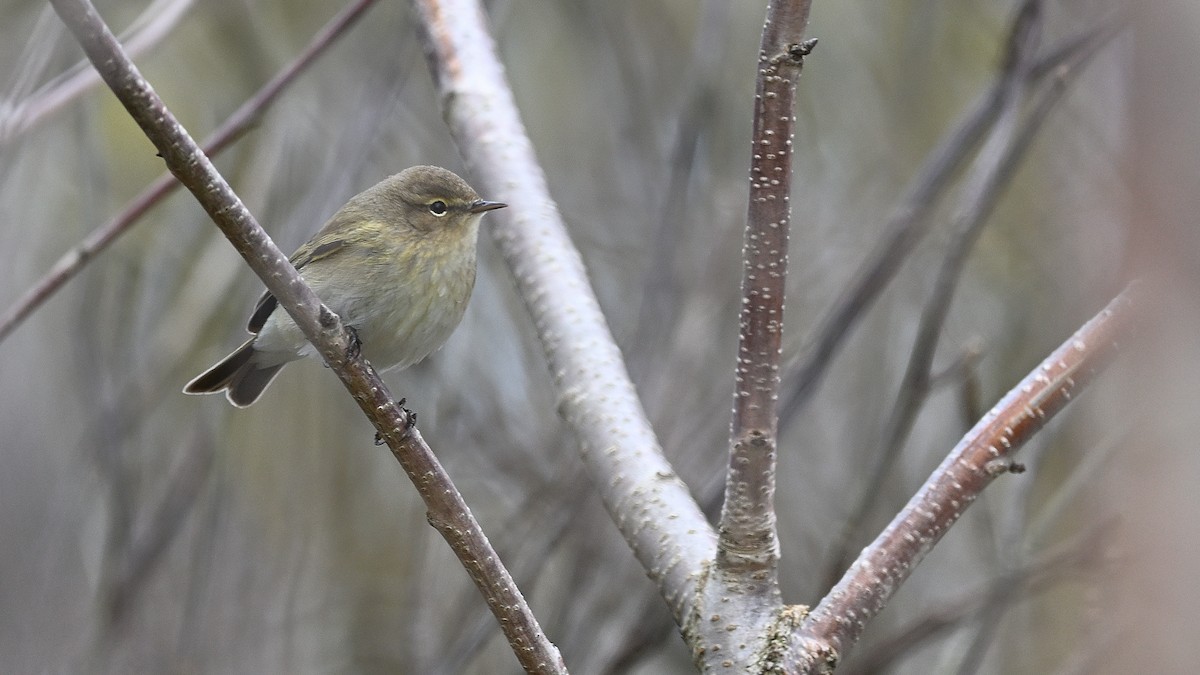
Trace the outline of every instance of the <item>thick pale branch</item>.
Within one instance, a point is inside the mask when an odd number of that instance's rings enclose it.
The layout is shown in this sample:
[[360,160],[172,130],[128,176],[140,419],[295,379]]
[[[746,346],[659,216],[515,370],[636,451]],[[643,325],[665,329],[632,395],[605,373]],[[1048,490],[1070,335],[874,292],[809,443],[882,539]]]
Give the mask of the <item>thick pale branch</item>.
[[[86,266],[98,254],[104,250],[136,223],[151,208],[173,192],[180,184],[169,172],[157,179],[130,202],[114,218],[91,232],[86,238],[58,260],[45,275],[0,317],[0,342]],[[340,36],[377,0],[357,0],[333,18],[315,36],[300,56],[286,66],[238,109],[203,142],[202,149],[207,156],[216,156],[249,131],[269,105]]]
[[431,68],[440,91],[451,132],[486,193],[509,204],[508,218],[500,217],[488,226],[507,262],[539,334],[558,395],[560,412],[575,431],[590,475],[616,524],[679,621],[691,610],[698,574],[715,553],[715,536],[688,491],[663,456],[590,285],[579,254],[570,241],[522,123],[479,4],[474,0],[418,0]]
[[828,672],[860,636],[867,623],[878,614],[915,567],[988,484],[1014,467],[1012,457],[1019,447],[1045,425],[1107,365],[1124,339],[1131,333],[1136,318],[1135,288],[1128,288],[1056,350],[1008,394],[968,433],[879,537],[865,549],[843,577],[803,623],[792,645],[791,662],[797,672]]
[[99,73],[154,145],[170,170],[194,196],[342,380],[414,482],[429,510],[429,519],[449,543],[481,591],[524,668],[530,672],[566,672],[557,650],[545,637],[524,600],[453,484],[415,428],[409,428],[410,416],[394,402],[375,370],[359,357],[350,355],[350,341],[338,317],[325,307],[259,225],[201,149],[179,123],[122,50],[119,43],[88,0],[51,0],[57,12],[75,35]]

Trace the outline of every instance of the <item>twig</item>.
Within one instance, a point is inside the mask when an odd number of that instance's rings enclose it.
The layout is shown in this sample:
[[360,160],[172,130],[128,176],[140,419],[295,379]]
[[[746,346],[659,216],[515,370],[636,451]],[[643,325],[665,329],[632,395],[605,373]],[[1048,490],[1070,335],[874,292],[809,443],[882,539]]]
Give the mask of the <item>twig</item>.
[[629,355],[631,372],[644,399],[654,401],[646,392],[657,382],[668,382],[672,379],[660,376],[663,368],[662,355],[671,351],[663,346],[677,323],[681,290],[676,253],[680,237],[687,237],[688,187],[693,178],[696,155],[705,131],[704,121],[711,115],[713,101],[717,96],[714,73],[724,57],[720,32],[728,23],[731,8],[727,0],[705,0],[700,4],[698,23],[684,77],[682,104],[676,116],[675,134],[668,159],[664,198],[652,223],[651,260],[655,260],[642,283],[640,304],[634,336],[630,342],[642,346]]
[[[831,562],[826,578],[832,583],[844,568],[853,549],[852,539],[875,505],[884,482],[909,437],[917,416],[931,388],[932,365],[942,331],[959,279],[972,249],[1004,189],[1008,185],[1044,123],[1094,52],[1089,50],[1075,52],[1072,59],[1061,65],[1056,75],[1039,97],[1027,117],[1017,124],[1018,98],[1011,98],[1012,106],[1005,109],[995,133],[980,152],[980,169],[967,187],[953,237],[948,247],[921,315],[909,360],[891,415],[885,427],[882,444],[859,504],[846,524],[837,555]],[[1018,65],[1020,72],[1032,65]]]
[[124,622],[133,603],[146,586],[148,575],[162,559],[211,476],[214,452],[209,438],[193,438],[188,445],[182,464],[167,477],[167,486],[159,503],[152,507],[148,525],[130,537],[123,550],[112,552],[119,558],[108,573],[104,575],[107,586],[104,597],[109,629],[114,629]]
[[879,537],[863,551],[844,576],[803,622],[788,654],[797,672],[829,672],[860,636],[866,624],[880,612],[914,568],[975,499],[997,477],[1017,467],[1011,459],[1016,450],[1074,398],[1114,356],[1120,343],[1131,333],[1135,319],[1135,289],[1127,288],[1014,388],[968,433]]
[[351,342],[338,317],[324,306],[257,222],[121,49],[120,45],[88,0],[50,0],[108,85],[157,149],[171,171],[187,187],[340,378],[388,444],[425,501],[429,520],[450,544],[496,616],[519,661],[528,672],[562,673],[566,671],[557,650],[545,637],[525,601],[451,481],[415,428],[409,424],[409,415],[394,402],[376,371],[350,348]]
[[[999,117],[1015,73],[1003,68],[989,89],[983,94],[950,134],[931,152],[908,189],[898,208],[889,216],[885,236],[858,269],[853,280],[814,330],[804,350],[800,365],[787,378],[788,385],[781,398],[781,423],[785,429],[810,399],[846,336],[897,273],[909,254],[930,228],[929,218],[938,200],[948,187],[958,169]],[[1068,60],[1082,53],[1096,51],[1115,35],[1122,25],[1119,17],[1101,23],[1099,27],[1068,41],[1060,48],[1038,61],[1029,71],[1025,85],[1035,84]],[[1012,52],[1020,43],[1016,38],[1018,26],[1014,25],[1004,63],[1014,63]]]
[[[56,112],[100,83],[100,79],[85,60],[73,66],[33,93],[30,97],[15,104],[9,113],[0,118],[0,146],[25,133]],[[194,0],[156,0],[140,14],[120,38],[123,46],[132,59],[155,46],[169,35],[193,4]]]
[[[1003,69],[1006,90],[1001,98],[996,122],[976,161],[976,165],[963,191],[955,235],[947,249],[933,288],[925,304],[910,357],[890,416],[885,426],[879,451],[875,454],[856,507],[841,528],[823,577],[832,586],[844,570],[854,552],[854,537],[876,504],[883,484],[910,432],[915,419],[931,388],[932,363],[955,288],[967,258],[995,205],[1027,151],[1045,116],[1034,114],[1020,124],[1023,82],[1032,63],[1040,35],[1041,0],[1026,0],[1019,9],[1010,34],[1009,49]],[[1048,113],[1051,106],[1041,105],[1038,110]],[[1059,96],[1045,96],[1048,101],[1057,102]]]
[[[0,343],[57,291],[80,272],[95,257],[140,220],[147,211],[175,190],[180,183],[168,172],[157,179],[130,202],[111,220],[94,230],[81,242],[59,259],[48,272],[0,317]],[[303,52],[245,102],[202,143],[204,153],[211,157],[220,153],[252,129],[268,106],[310,65],[350,27],[377,0],[357,0],[331,19],[313,38]]]
[[[1024,123],[1019,122],[1021,103],[1019,87],[1014,85],[1012,95],[1007,96],[994,131],[980,151],[976,170],[967,182],[954,234],[944,256],[932,290],[925,303],[909,360],[884,436],[883,474],[907,438],[916,415],[929,390],[933,360],[961,273],[976,241],[999,199],[1026,155],[1043,123],[1065,89],[1065,80],[1058,78]],[[1040,0],[1026,0],[1021,11],[1026,29],[1018,32],[1027,36],[1013,55],[1017,62],[1014,68],[1020,78],[1030,66],[1030,54],[1036,49],[1040,11]],[[871,483],[868,491],[878,489],[878,483]]]
[[499,218],[488,227],[510,269],[540,338],[556,388],[559,412],[575,432],[588,473],[613,520],[679,621],[691,611],[698,572],[715,555],[715,535],[684,485],[663,456],[587,277],[579,254],[570,241],[522,123],[480,7],[476,0],[417,0],[427,44],[426,51],[452,135],[486,193],[510,204],[508,218]]

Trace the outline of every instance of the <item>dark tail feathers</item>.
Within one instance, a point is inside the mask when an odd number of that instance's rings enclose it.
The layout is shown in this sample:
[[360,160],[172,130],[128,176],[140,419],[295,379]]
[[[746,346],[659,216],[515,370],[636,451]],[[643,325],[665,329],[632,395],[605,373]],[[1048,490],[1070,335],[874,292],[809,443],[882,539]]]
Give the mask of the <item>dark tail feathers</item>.
[[183,392],[189,394],[210,394],[225,391],[227,399],[235,406],[240,408],[249,406],[256,401],[282,368],[284,363],[260,368],[255,359],[254,339],[252,338],[219,362],[192,380],[184,387]]

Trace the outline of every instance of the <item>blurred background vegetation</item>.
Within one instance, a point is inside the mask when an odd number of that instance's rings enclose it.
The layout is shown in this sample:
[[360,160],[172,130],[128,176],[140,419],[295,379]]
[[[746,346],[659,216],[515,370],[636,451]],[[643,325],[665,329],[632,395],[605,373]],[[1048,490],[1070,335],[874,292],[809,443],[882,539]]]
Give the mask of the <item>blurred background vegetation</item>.
[[[2,344],[0,354],[0,672],[512,673],[518,667],[474,588],[425,519],[415,492],[341,387],[317,362],[291,367],[257,406],[238,412],[219,399],[179,395],[185,380],[233,348],[261,286],[188,194],[171,196]],[[724,473],[754,74],[764,4],[629,0],[554,3],[501,0],[487,4],[495,35],[528,130],[666,451],[696,495],[712,509]],[[860,670],[903,672],[1062,672],[1147,663],[1137,650],[1113,652],[1111,614],[1138,617],[1161,673],[1200,663],[1200,640],[1182,618],[1197,589],[1167,583],[1196,562],[1197,471],[1188,389],[1167,397],[1178,413],[1149,440],[1127,416],[1137,377],[1109,376],[1029,447],[1026,475],[1000,480],[924,563],[856,649]],[[948,316],[934,368],[979,348],[979,361],[933,392],[850,549],[856,552],[880,529],[973,422],[965,409],[985,409],[1111,297],[1131,270],[1193,261],[1200,21],[1194,2],[1163,0],[1108,45],[1071,84],[978,242]],[[667,611],[589,488],[523,307],[485,230],[479,282],[465,322],[446,347],[419,366],[387,379],[420,415],[422,431],[459,485],[574,673],[694,673]],[[996,76],[1016,2],[817,2],[809,34],[821,39],[800,83],[786,359],[798,362],[807,338],[871,249],[925,156]],[[269,110],[255,130],[215,162],[282,248],[292,251],[352,194],[409,165],[432,162],[466,173],[443,123],[408,2],[379,2]],[[24,102],[83,55],[44,1],[0,0],[0,303],[7,307],[75,242],[116,213],[164,167],[112,95],[99,86],[17,132],[7,128]],[[821,598],[839,533],[861,498],[955,212],[955,185],[935,213],[931,232],[837,355],[814,398],[783,424],[778,501],[786,596],[797,603]],[[113,29],[180,10],[136,61],[193,136],[201,139],[298,52],[339,7],[314,0],[98,1]],[[1116,1],[1058,0],[1044,3],[1043,51],[1100,24]],[[948,628],[890,649],[887,639],[943,615]],[[1163,369],[1186,384],[1195,360],[1181,359]]]

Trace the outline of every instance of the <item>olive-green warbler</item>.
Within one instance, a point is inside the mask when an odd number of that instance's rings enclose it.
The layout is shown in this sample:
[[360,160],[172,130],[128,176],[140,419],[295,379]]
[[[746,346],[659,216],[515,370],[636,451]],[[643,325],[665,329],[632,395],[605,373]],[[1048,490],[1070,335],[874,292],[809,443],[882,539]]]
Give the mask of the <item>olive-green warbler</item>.
[[[463,179],[448,170],[431,166],[416,166],[390,177],[350,199],[314,237],[289,258],[320,299],[354,331],[366,358],[380,370],[409,367],[442,345],[461,321],[475,282],[478,225],[484,213],[507,205],[482,199]],[[189,394],[225,393],[228,400],[237,408],[252,405],[287,363],[317,353],[298,327],[268,291],[259,299],[247,326],[254,336],[222,360],[189,382],[182,391]]]

